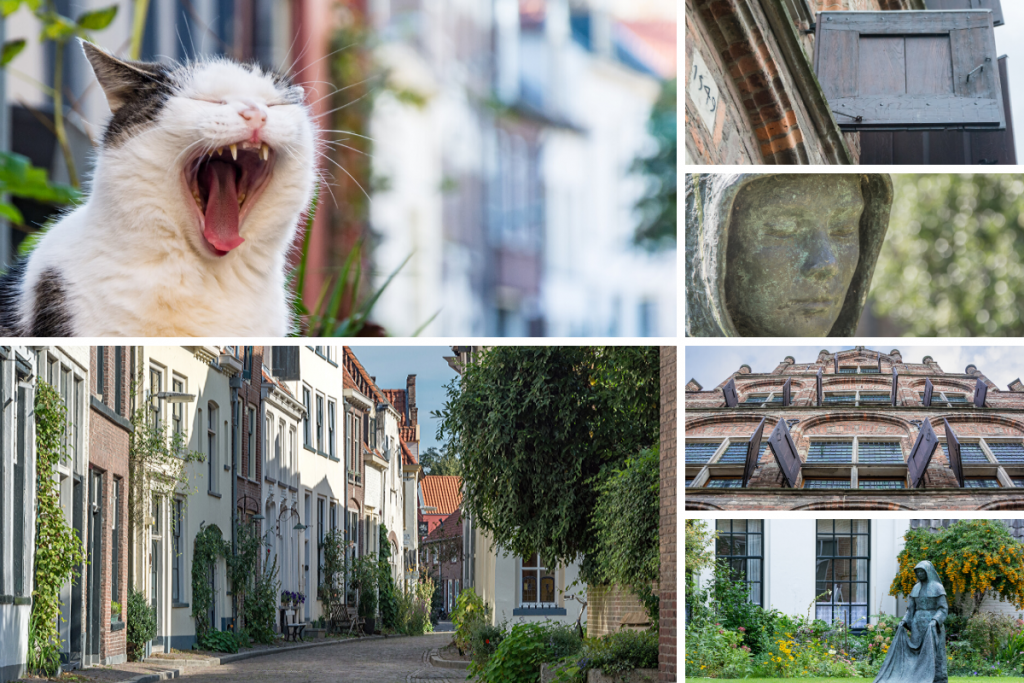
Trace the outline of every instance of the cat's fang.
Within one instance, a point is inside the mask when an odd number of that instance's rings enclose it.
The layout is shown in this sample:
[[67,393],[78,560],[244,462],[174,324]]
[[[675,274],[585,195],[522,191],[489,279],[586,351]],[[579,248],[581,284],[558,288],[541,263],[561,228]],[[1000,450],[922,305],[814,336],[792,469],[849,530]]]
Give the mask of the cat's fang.
[[217,150],[217,155],[221,155],[223,151],[223,147],[218,147]]
[[237,146],[238,145],[234,144],[229,145],[229,146],[233,160],[237,160],[238,156],[237,155]]
[[260,156],[263,161],[267,161],[269,157],[269,148],[267,144],[262,144],[260,151]]

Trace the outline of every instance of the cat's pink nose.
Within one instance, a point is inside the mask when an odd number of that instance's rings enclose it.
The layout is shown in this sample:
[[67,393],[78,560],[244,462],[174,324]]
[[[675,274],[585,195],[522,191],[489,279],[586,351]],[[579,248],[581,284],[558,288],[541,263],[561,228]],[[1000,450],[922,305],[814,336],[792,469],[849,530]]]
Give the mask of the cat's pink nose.
[[266,112],[261,108],[257,106],[251,106],[240,111],[239,114],[247,123],[252,129],[258,129],[262,127],[266,124],[267,116]]

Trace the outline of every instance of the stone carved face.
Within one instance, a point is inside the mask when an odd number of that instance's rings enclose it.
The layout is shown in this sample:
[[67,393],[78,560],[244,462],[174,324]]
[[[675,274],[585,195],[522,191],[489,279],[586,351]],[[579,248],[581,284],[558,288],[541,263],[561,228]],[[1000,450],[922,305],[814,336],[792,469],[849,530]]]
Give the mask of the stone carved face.
[[921,568],[915,568],[915,574],[919,582],[923,584],[927,582],[928,580],[927,572]]
[[736,196],[729,228],[726,267],[726,303],[735,326],[742,336],[827,336],[838,317],[857,267],[860,251],[860,224],[865,205],[859,176],[800,174],[768,177],[751,183]]

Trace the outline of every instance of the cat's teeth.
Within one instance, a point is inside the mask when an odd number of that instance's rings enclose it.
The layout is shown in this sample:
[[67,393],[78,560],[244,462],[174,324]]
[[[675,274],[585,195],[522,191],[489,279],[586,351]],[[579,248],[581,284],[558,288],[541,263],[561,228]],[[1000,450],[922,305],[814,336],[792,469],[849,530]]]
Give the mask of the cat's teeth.
[[233,160],[237,160],[237,146],[236,144],[232,144],[229,146]]
[[262,161],[267,161],[269,157],[269,147],[265,144],[261,144],[260,154]]
[[239,207],[241,207],[245,199],[246,195],[244,192],[239,195],[238,200]]
[[217,150],[217,154],[220,155],[221,155],[223,151],[223,147],[218,147]]

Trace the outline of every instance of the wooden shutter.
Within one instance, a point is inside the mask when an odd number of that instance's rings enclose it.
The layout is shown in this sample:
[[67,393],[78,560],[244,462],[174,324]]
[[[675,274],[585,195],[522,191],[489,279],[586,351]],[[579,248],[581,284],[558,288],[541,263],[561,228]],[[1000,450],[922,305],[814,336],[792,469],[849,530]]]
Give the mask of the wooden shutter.
[[934,388],[932,382],[927,378],[925,382],[924,401],[924,406],[929,407],[931,406]]
[[749,441],[742,482],[742,487],[746,488],[750,478],[755,470],[759,456],[761,443],[764,427],[766,422],[766,418],[762,418],[757,428]]
[[973,402],[976,407],[980,408],[984,407],[987,394],[987,385],[982,378],[978,378],[974,392]]
[[945,430],[947,451],[949,462],[960,488],[964,487],[964,478],[960,450],[960,443],[955,433],[948,422],[947,418],[943,418],[944,430]]
[[838,375],[839,374],[840,374],[839,368],[838,355],[834,356],[834,374]]
[[801,467],[801,463],[785,420],[780,419],[769,438],[769,445],[781,469],[790,488],[795,488]]
[[816,377],[816,384],[817,404],[819,407],[823,406],[823,368],[819,367]]
[[973,10],[969,11],[819,12],[816,29],[815,71],[839,126],[844,130],[965,129],[1006,129],[991,12]]
[[299,378],[299,347],[295,346],[274,346],[272,354],[272,373],[275,378],[282,381],[297,381]]
[[723,392],[726,404],[726,406],[732,408],[738,406],[738,396],[735,385],[734,379],[730,379],[728,383],[723,388]]
[[882,371],[882,355],[880,352],[877,359],[879,373],[883,372]]
[[895,408],[898,404],[898,373],[897,369],[893,366],[892,371],[891,405]]
[[1002,9],[1000,0],[925,0],[925,8],[928,10],[952,10],[987,9],[992,10],[994,26],[1000,26],[1004,24]]
[[928,420],[924,420],[921,425],[917,439],[911,451],[907,462],[910,479],[910,488],[917,488],[920,484],[938,443],[938,439]]
[[787,379],[783,386],[782,390],[783,396],[783,406],[790,406],[792,402],[791,399],[791,378]]

